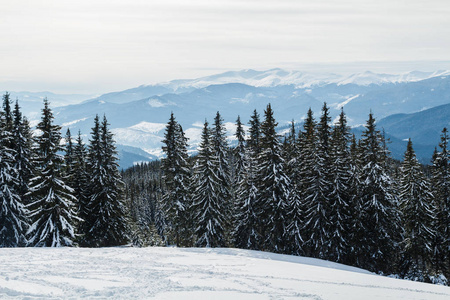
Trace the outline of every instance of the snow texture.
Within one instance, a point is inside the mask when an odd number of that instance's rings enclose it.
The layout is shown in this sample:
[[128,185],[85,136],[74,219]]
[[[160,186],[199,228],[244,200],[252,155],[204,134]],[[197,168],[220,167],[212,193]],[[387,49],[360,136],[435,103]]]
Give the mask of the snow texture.
[[396,279],[375,275],[363,270],[316,259],[245,250],[196,248],[187,249],[173,248],[130,248],[122,247],[93,249],[87,248],[0,248],[0,299],[72,299],[77,298],[102,299],[106,298],[119,299],[384,299],[450,299],[450,287],[440,286]]

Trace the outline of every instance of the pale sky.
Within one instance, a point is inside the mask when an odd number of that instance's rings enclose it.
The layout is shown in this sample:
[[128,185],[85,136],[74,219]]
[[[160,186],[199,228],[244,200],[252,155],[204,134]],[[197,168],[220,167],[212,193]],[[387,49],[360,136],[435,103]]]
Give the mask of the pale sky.
[[286,69],[339,72],[351,69],[397,72],[417,70],[427,71],[450,68],[450,1],[446,0],[225,0],[220,1],[208,0],[79,0],[75,1],[59,0],[1,0],[0,35],[0,89],[81,93],[96,93],[120,90],[140,85],[182,78],[193,78],[225,71],[251,68],[261,70],[278,67]]

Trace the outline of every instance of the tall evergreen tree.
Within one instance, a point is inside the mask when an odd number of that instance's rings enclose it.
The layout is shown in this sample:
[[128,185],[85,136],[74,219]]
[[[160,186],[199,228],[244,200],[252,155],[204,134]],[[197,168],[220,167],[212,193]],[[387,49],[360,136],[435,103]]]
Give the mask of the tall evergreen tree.
[[[72,186],[74,190],[73,194],[76,199],[76,210],[79,216],[84,220],[90,214],[87,210],[88,200],[88,182],[87,165],[86,167],[87,159],[87,151],[81,137],[81,133],[79,131],[75,146],[73,148],[73,159],[71,171],[70,175]],[[79,230],[77,231],[82,232],[82,228],[83,220],[78,225]]]
[[295,124],[292,120],[291,129],[288,138],[287,154],[285,154],[286,158],[287,172],[291,182],[290,187],[289,209],[288,216],[289,224],[287,229],[288,231],[289,239],[291,242],[289,246],[288,253],[298,255],[304,255],[304,240],[303,236],[304,218],[304,213],[303,192],[301,182],[301,169],[302,165],[301,148],[302,132],[300,131],[296,139]]
[[236,160],[235,170],[236,174],[236,181],[235,185],[237,186],[235,206],[234,221],[235,226],[234,231],[234,243],[236,247],[240,248],[257,250],[261,239],[258,229],[258,217],[255,205],[255,202],[257,198],[257,188],[255,184],[255,160],[251,157],[248,149],[245,144],[245,132],[239,117],[238,116],[237,123],[236,137],[238,141],[238,145],[235,150]]
[[357,219],[359,223],[357,227],[358,231],[357,238],[359,240],[360,246],[357,252],[358,266],[364,267],[370,270],[385,272],[389,270],[393,264],[402,232],[398,213],[398,199],[392,188],[392,181],[390,177],[386,172],[384,159],[385,153],[381,144],[382,140],[380,133],[376,128],[375,121],[372,114],[369,114],[369,118],[366,125],[366,128],[362,135],[361,144],[361,159],[362,165],[360,179],[361,187],[358,208],[359,215]]
[[231,222],[230,218],[232,213],[233,207],[231,179],[231,167],[229,161],[229,153],[228,144],[226,140],[226,129],[222,121],[224,121],[219,112],[217,112],[214,121],[214,125],[211,132],[211,142],[215,156],[217,160],[217,166],[214,167],[217,174],[217,178],[219,179],[217,187],[217,200],[222,208],[224,220],[224,226],[226,238],[229,241],[231,237],[229,236],[232,230],[231,227]]
[[286,228],[288,224],[287,216],[288,212],[289,188],[289,178],[285,175],[284,165],[285,163],[282,154],[282,145],[276,132],[276,128],[277,124],[273,116],[273,111],[269,103],[265,111],[265,118],[261,126],[261,152],[258,158],[257,182],[259,189],[259,193],[258,200],[263,207],[260,217],[260,221],[262,225],[262,236],[266,237],[265,244],[265,249],[271,251],[282,253],[285,252],[288,245],[288,236]]
[[249,138],[247,142],[247,144],[254,156],[257,156],[260,152],[260,146],[261,126],[260,117],[258,113],[255,108],[253,113],[249,122],[250,127],[249,130]]
[[64,161],[62,156],[58,152],[63,150],[60,144],[61,136],[60,131],[61,127],[53,124],[53,114],[49,106],[48,100],[44,98],[44,107],[41,121],[36,127],[42,134],[36,138],[37,144],[37,165],[35,177],[31,179],[29,191],[32,201],[30,205],[31,211],[32,224],[29,230],[30,237],[29,242],[32,246],[47,247],[74,246],[75,234],[74,225],[77,218],[74,208],[75,197],[72,195],[73,189],[66,185],[62,177],[62,171],[64,167]]
[[413,149],[411,140],[409,139],[403,162],[400,171],[400,180],[399,184],[400,196],[400,205],[403,215],[402,221],[405,234],[402,244],[402,257],[400,269],[403,276],[412,279],[417,279],[424,281],[431,270],[432,252],[432,248],[435,235],[433,228],[435,211],[432,205],[433,199],[430,184],[422,171]]
[[434,263],[435,271],[439,273],[441,272],[448,278],[450,278],[450,196],[450,152],[448,148],[449,142],[449,136],[447,128],[442,129],[441,139],[439,145],[440,151],[435,151],[433,158],[433,167],[432,165],[433,176],[432,180],[433,184],[433,190],[435,194],[435,205],[437,209],[437,218],[435,223],[436,237],[434,249],[435,254]]
[[86,210],[89,214],[85,216],[84,228],[84,236],[82,244],[86,246],[94,246],[99,247],[123,245],[128,242],[127,214],[124,202],[123,185],[120,174],[118,170],[117,157],[117,153],[113,136],[108,127],[108,123],[106,117],[103,118],[103,122],[100,124],[98,116],[96,116],[92,130],[92,136],[90,142],[88,154],[88,163],[89,185],[88,192],[89,198]]
[[14,168],[17,172],[17,184],[16,191],[22,201],[25,205],[29,204],[29,198],[27,194],[29,188],[28,184],[33,174],[34,167],[33,162],[33,150],[32,152],[33,140],[32,131],[26,118],[22,116],[18,102],[16,101],[13,113],[13,125],[12,132],[14,163]]
[[[1,113],[2,120],[3,124],[2,126],[7,130],[5,131],[11,132],[13,127],[13,116],[11,106],[11,102],[10,95],[7,91],[3,96],[3,110]],[[10,144],[13,141],[9,141]]]
[[350,139],[350,135],[345,114],[342,109],[338,122],[333,129],[330,147],[331,180],[330,201],[329,205],[330,211],[330,231],[329,252],[328,259],[339,262],[345,262],[347,257],[351,254],[351,239],[353,211],[356,204],[356,177],[353,171],[354,169],[349,147]]
[[208,126],[208,122],[206,120],[202,132],[201,141],[198,154],[194,168],[193,189],[193,206],[195,225],[196,245],[206,247],[222,247],[226,245],[225,230],[224,204],[222,200],[221,202],[219,184],[221,179],[217,176],[218,157],[215,155],[214,146],[211,141],[211,132]]
[[330,254],[330,215],[331,175],[330,152],[330,137],[331,135],[329,121],[330,123],[329,109],[325,103],[322,109],[322,114],[319,122],[317,125],[317,143],[315,146],[310,144],[304,149],[308,152],[304,158],[309,160],[306,164],[307,168],[304,180],[306,181],[305,185],[305,229],[307,236],[307,242],[314,256],[320,258],[327,258]]
[[71,175],[74,162],[74,147],[72,139],[72,136],[69,128],[68,128],[64,139],[65,141],[65,153],[64,157],[66,168],[66,176],[68,176],[67,180],[71,185]]
[[9,104],[9,94],[7,93],[3,96],[4,102],[4,110],[0,116],[0,205],[0,247],[10,247],[23,246],[26,242],[25,233],[28,223],[26,217],[28,213],[20,197],[18,171],[16,168],[16,152],[9,147],[14,145],[13,140],[13,136],[10,130],[12,130],[12,124],[8,124],[8,114],[5,108],[5,101]]
[[180,124],[175,119],[172,113],[166,128],[163,150],[166,156],[162,161],[162,169],[164,173],[163,178],[166,185],[167,191],[163,199],[165,214],[169,228],[169,243],[174,241],[177,246],[184,245],[189,245],[190,230],[189,213],[190,205],[188,180],[190,175],[190,171],[188,162],[187,145],[187,140]]

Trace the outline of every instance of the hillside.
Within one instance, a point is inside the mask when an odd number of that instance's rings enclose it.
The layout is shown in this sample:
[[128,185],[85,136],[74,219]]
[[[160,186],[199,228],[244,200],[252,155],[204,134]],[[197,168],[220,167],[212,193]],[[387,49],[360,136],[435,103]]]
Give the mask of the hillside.
[[0,279],[0,298],[5,299],[31,298],[36,299],[86,298],[139,299],[323,299],[410,299],[450,299],[450,288],[441,286],[401,280],[375,275],[363,270],[321,260],[237,249],[161,248],[151,248],[30,248],[0,249],[1,274]]

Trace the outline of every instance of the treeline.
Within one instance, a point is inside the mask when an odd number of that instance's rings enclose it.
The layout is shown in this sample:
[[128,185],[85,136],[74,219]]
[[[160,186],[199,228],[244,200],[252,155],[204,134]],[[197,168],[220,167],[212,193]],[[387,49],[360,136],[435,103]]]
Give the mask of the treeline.
[[129,238],[127,207],[124,198],[124,187],[118,168],[115,144],[105,116],[100,123],[99,116],[95,118],[88,147],[84,145],[80,133],[74,141],[69,130],[63,141],[61,135],[61,127],[53,123],[54,116],[45,98],[41,120],[37,125],[34,135],[27,118],[22,116],[18,100],[13,107],[8,92],[3,97],[3,108],[0,115],[0,247],[36,246],[41,247],[72,246],[76,245],[92,247],[121,245],[127,243]]
[[[159,170],[156,163],[136,166],[125,173],[125,180],[130,188],[128,196],[141,205],[135,214],[136,221],[141,213],[147,216],[146,226],[153,225],[166,244],[187,247],[235,247],[320,258],[355,266],[385,274],[397,274],[401,277],[421,281],[446,283],[449,275],[449,238],[450,178],[447,128],[442,131],[441,141],[433,156],[429,173],[419,164],[410,140],[402,163],[390,159],[383,134],[376,127],[374,116],[370,114],[361,137],[358,141],[350,132],[344,112],[340,114],[338,122],[332,126],[328,107],[324,104],[320,117],[317,121],[309,109],[302,130],[297,131],[293,122],[289,133],[283,138],[276,133],[276,124],[270,104],[265,111],[263,121],[255,110],[250,119],[247,134],[239,117],[236,122],[237,147],[229,148],[222,118],[218,112],[211,127],[205,120],[197,156],[189,157],[187,140],[180,125],[172,114],[166,128],[163,150],[166,155]],[[141,172],[145,179],[135,172]]]

